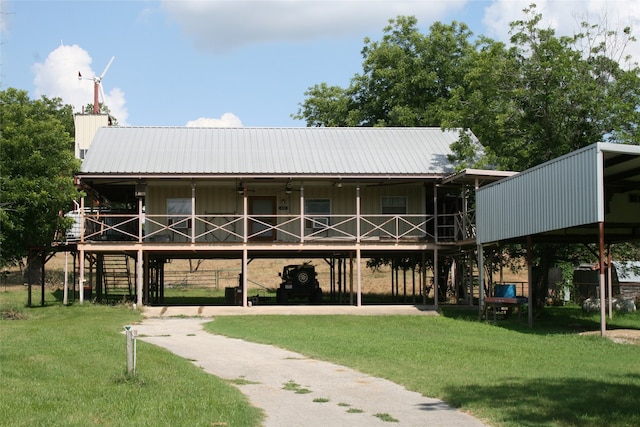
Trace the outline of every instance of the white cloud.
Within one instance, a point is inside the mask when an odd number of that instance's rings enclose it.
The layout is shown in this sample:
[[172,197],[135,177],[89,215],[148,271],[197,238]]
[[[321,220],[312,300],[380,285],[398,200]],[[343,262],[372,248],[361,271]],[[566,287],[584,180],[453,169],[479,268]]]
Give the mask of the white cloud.
[[[73,105],[75,112],[81,112],[86,104],[93,103],[94,97],[94,84],[92,80],[78,79],[78,71],[85,77],[92,78],[103,73],[104,67],[97,72],[91,68],[92,59],[87,51],[76,45],[67,46],[62,45],[49,53],[43,63],[34,64],[33,69],[35,74],[34,83],[36,96],[44,95],[49,98],[60,97],[64,103]],[[126,125],[128,114],[124,92],[117,87],[107,91],[103,85],[108,82],[108,72],[102,81],[105,99],[100,99],[109,109],[120,125]]]
[[9,33],[9,25],[7,21],[7,16],[11,13],[7,11],[7,1],[5,0],[0,0],[0,34],[4,35]]
[[[531,3],[536,3],[536,11],[542,15],[542,25],[556,29],[557,35],[572,35],[580,31],[579,26],[581,22],[603,25],[607,30],[619,31],[630,25],[637,37],[640,29],[640,8],[637,0],[539,0],[535,1],[527,0],[495,0],[486,8],[483,23],[486,29],[484,34],[490,37],[507,42],[509,38],[510,22],[524,19],[523,9],[527,8]],[[629,52],[637,61],[640,57],[640,44],[636,43],[628,48]]]
[[227,112],[223,114],[220,118],[199,118],[193,121],[189,121],[186,125],[188,127],[243,127],[242,123],[239,117],[238,117],[232,113]]
[[387,24],[389,19],[401,15],[415,15],[421,24],[429,24],[441,18],[448,12],[461,9],[467,1],[463,0],[398,1],[384,0],[373,1],[361,0],[336,1],[328,0],[264,0],[242,1],[218,0],[209,1],[199,0],[190,0],[178,1],[164,0],[162,5],[172,19],[176,21],[187,36],[193,38],[196,46],[202,50],[219,53],[254,43],[281,41],[297,42],[320,38],[360,35],[380,30]]

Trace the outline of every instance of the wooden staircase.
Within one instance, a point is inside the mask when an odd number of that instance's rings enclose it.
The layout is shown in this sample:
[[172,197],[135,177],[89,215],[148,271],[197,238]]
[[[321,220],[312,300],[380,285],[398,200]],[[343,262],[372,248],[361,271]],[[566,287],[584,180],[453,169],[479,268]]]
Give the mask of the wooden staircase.
[[130,299],[134,295],[133,288],[133,284],[129,262],[131,258],[125,254],[105,254],[102,265],[102,272],[104,296],[107,301],[114,300]]

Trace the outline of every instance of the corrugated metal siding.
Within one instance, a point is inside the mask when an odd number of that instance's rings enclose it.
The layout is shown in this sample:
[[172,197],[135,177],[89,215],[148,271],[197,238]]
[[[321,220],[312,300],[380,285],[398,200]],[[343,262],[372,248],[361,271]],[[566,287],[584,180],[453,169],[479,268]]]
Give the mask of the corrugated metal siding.
[[560,229],[595,223],[603,220],[602,167],[601,157],[597,145],[593,145],[480,189],[477,194],[477,240],[480,244],[530,235]]
[[458,137],[458,130],[444,131],[438,128],[191,128],[111,127],[98,130],[82,167],[83,173],[99,173],[240,174],[390,174],[397,175],[435,173],[449,173],[453,170],[446,156],[451,154],[450,146]]

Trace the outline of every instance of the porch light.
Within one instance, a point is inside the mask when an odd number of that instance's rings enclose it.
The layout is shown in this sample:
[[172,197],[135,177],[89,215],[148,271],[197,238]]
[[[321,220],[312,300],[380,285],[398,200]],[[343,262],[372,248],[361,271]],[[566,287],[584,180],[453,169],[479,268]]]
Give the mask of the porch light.
[[143,181],[138,181],[135,185],[135,197],[145,197],[146,195],[146,183]]
[[288,181],[285,187],[285,193],[287,194],[291,194],[292,190],[292,183]]

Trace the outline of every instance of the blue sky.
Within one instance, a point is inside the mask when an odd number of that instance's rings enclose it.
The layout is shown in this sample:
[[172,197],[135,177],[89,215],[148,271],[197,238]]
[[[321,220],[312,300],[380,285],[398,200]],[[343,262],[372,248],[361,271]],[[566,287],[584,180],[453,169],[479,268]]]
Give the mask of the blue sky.
[[[366,36],[377,41],[389,19],[401,15],[415,15],[424,33],[435,20],[449,23],[454,20],[467,23],[475,33],[506,41],[509,22],[522,18],[521,10],[533,0],[420,1],[366,0],[273,0],[93,1],[60,1],[0,0],[1,57],[0,86],[27,90],[32,97],[60,97],[79,111],[82,105],[93,102],[93,82],[76,78],[79,70],[86,77],[100,75],[111,58],[115,57],[102,82],[107,104],[121,125],[142,126],[305,126],[289,117],[303,100],[306,88],[322,82],[347,87],[352,76],[361,71],[363,41]],[[537,5],[548,23],[561,33],[573,31],[579,21],[601,22],[603,15],[614,28],[632,24],[636,34],[640,26],[640,7],[637,0],[538,0]]]

